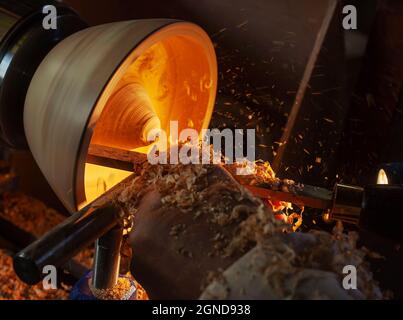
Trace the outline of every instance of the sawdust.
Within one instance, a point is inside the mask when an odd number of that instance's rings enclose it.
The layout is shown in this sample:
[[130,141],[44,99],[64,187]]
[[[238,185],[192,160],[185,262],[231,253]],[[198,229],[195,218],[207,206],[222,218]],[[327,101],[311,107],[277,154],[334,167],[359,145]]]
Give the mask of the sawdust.
[[[312,231],[308,233],[314,240],[314,244],[306,250],[298,251],[280,237],[285,234],[290,234],[294,231],[291,225],[276,219],[273,209],[255,197],[238,183],[228,180],[209,182],[218,166],[204,165],[152,165],[145,163],[135,178],[117,200],[125,209],[134,212],[143,195],[151,188],[156,188],[160,194],[163,206],[177,208],[185,214],[192,214],[195,218],[206,214],[210,223],[220,226],[224,230],[232,230],[228,233],[217,232],[213,239],[212,251],[208,254],[226,257],[236,254],[245,253],[257,245],[261,246],[273,253],[272,259],[265,269],[266,279],[276,291],[279,297],[296,298],[294,290],[304,278],[315,278],[315,272],[306,272],[301,270],[330,271],[342,279],[344,266],[350,264],[356,266],[360,285],[361,298],[373,299],[382,297],[379,288],[370,271],[365,257],[369,252],[356,246],[357,237],[355,233],[344,234],[340,225],[332,233],[321,231]],[[267,165],[261,164],[262,175],[254,178],[248,177],[241,183],[270,183],[275,188],[299,188],[296,184],[289,180],[278,180]],[[186,231],[186,226],[179,225],[172,228],[171,235],[174,239],[178,239],[182,233]]]
[[132,286],[130,279],[119,277],[116,284],[114,287],[106,289],[98,289],[94,287],[93,287],[91,279],[89,279],[89,286],[91,291],[96,298],[102,300],[124,300],[126,296],[130,290]]
[[[271,209],[230,177],[210,184],[209,180],[219,170],[226,171],[223,167],[212,165],[185,165],[181,164],[171,165],[152,165],[144,162],[137,172],[137,175],[122,193],[118,196],[117,201],[125,211],[129,211],[134,215],[137,211],[137,207],[141,199],[151,188],[155,188],[161,196],[162,205],[168,208],[177,208],[185,214],[192,214],[196,220],[200,215],[206,215],[211,223],[222,227],[235,225],[231,234],[227,235],[217,233],[214,238],[213,251],[208,254],[213,255],[231,256],[234,252],[244,252],[256,243],[261,236],[290,230],[290,226],[276,219]],[[170,234],[177,239],[180,232],[184,232],[187,226],[173,226]]]
[[161,200],[164,205],[177,207],[183,211],[187,211],[191,210],[194,203],[199,200],[199,192],[206,183],[205,179],[208,170],[202,165],[193,165],[189,166],[183,165],[153,165],[147,162],[142,165],[141,169],[137,171],[137,175],[126,189],[116,199],[124,208],[132,213],[137,211],[137,207],[141,198],[151,189],[144,186],[155,187],[161,196]]
[[305,281],[306,277],[316,277],[315,270],[331,272],[337,276],[340,285],[346,275],[343,273],[344,267],[348,265],[354,266],[357,271],[357,281],[358,291],[351,290],[346,292],[351,293],[353,298],[368,299],[378,299],[382,298],[382,294],[370,270],[368,263],[365,259],[367,251],[357,247],[357,242],[358,236],[355,232],[343,233],[342,223],[338,223],[332,233],[321,231],[312,231],[307,234],[311,237],[305,241],[297,235],[294,241],[300,241],[300,243],[293,243],[293,240],[284,242],[281,237],[275,237],[270,239],[266,239],[259,243],[263,248],[272,254],[272,258],[264,271],[265,277],[271,287],[275,289],[277,296],[290,299],[297,298],[297,289],[301,282]]
[[252,185],[250,186],[262,185],[273,190],[279,190],[287,192],[292,192],[300,190],[304,186],[289,179],[281,179],[277,177],[269,162],[260,160],[254,161],[254,172],[249,175],[236,175],[236,169],[243,165],[235,163],[225,166],[228,171],[231,172],[234,177],[239,182],[244,185]]
[[[254,163],[253,173],[249,175],[236,175],[236,169],[243,165],[236,164],[226,165],[225,167],[241,185],[257,186],[276,191],[295,193],[302,190],[304,186],[289,179],[281,179],[277,177],[269,162],[259,160]],[[276,218],[292,226],[292,230],[295,231],[302,225],[302,214],[304,210],[304,207],[300,207],[297,211],[293,204],[288,202],[269,199],[265,199],[265,204],[269,206],[274,213]]]
[[236,228],[233,236],[225,250],[225,255],[230,256],[239,251],[244,252],[251,248],[259,242],[266,238],[278,233],[290,232],[289,226],[275,219],[274,215],[265,205],[261,204],[247,216],[247,218],[241,221]]
[[382,295],[377,283],[374,279],[368,262],[365,257],[382,258],[375,253],[371,252],[365,248],[358,248],[357,242],[359,237],[357,232],[343,232],[343,226],[341,222],[337,222],[332,234],[322,231],[311,231],[310,234],[314,235],[317,240],[317,244],[312,251],[304,251],[307,253],[298,256],[298,263],[305,266],[333,272],[337,274],[341,280],[344,278],[343,268],[348,265],[354,266],[357,271],[357,278],[358,288],[366,299],[380,299]]
[[0,210],[0,216],[5,219],[13,223],[13,224],[36,237],[39,237],[55,226],[63,221],[66,218],[60,214],[39,201],[21,193],[4,193],[2,201],[2,210]]
[[14,272],[12,264],[12,259],[9,252],[0,249],[0,300],[63,300],[68,298],[69,287],[62,284],[61,288],[54,290],[46,290],[42,287],[42,283],[32,286],[26,284],[19,280]]

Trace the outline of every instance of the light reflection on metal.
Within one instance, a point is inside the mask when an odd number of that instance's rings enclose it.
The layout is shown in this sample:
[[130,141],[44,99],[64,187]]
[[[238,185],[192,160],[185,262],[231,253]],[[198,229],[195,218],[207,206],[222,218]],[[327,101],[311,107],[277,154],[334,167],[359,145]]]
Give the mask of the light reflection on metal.
[[386,172],[382,169],[380,169],[378,173],[377,180],[377,184],[384,185],[388,185],[389,183],[388,178]]

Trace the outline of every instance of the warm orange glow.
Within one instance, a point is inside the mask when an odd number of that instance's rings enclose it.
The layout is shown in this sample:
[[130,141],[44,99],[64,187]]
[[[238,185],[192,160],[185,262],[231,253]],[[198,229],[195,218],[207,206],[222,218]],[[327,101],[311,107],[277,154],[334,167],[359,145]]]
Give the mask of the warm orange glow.
[[[281,181],[276,175],[269,162],[259,160],[255,162],[254,173],[249,176],[238,176],[238,181],[245,185],[250,185],[269,184],[273,189],[282,188],[283,191],[284,186],[288,191],[287,182],[291,187],[294,182],[289,180],[285,180]],[[302,214],[305,208],[301,207],[299,213],[294,211],[292,203],[276,199],[266,198],[265,204],[272,209],[275,218],[287,224],[291,225],[291,230],[296,231],[302,224]],[[285,185],[281,187],[281,183],[285,183]],[[260,195],[256,194],[254,195],[258,196]]]
[[382,169],[380,169],[378,173],[377,181],[377,185],[378,184],[386,185],[389,184],[388,178],[386,172]]
[[87,199],[87,201],[91,201],[95,199],[99,195],[103,193],[127,177],[131,174],[130,172],[116,169],[112,169],[105,167],[97,165],[86,163],[85,166],[85,188]]
[[[92,138],[91,143],[129,150],[134,150],[147,153],[147,135],[152,129],[161,128],[169,135],[169,129],[170,121],[178,121],[180,131],[190,126],[200,132],[207,126],[212,110],[212,98],[215,93],[215,71],[211,67],[210,60],[201,44],[188,36],[181,35],[169,37],[151,46],[129,66],[113,90],[96,124]],[[87,204],[128,176],[130,172],[113,169],[87,163],[85,167],[85,191]]]

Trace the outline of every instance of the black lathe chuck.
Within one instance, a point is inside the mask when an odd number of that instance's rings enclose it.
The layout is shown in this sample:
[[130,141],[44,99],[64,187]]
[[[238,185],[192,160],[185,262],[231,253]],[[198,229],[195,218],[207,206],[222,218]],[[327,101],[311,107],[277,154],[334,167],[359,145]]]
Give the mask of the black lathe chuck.
[[[6,0],[0,0],[0,128],[0,142],[14,148],[23,148],[27,146],[23,125],[23,111],[26,94],[32,78],[37,68],[47,54],[63,39],[87,26],[73,10],[59,2],[48,0],[18,0],[14,1]],[[46,5],[52,5],[56,7],[57,17],[57,29],[44,30],[43,21],[46,15],[42,13],[42,8]]]

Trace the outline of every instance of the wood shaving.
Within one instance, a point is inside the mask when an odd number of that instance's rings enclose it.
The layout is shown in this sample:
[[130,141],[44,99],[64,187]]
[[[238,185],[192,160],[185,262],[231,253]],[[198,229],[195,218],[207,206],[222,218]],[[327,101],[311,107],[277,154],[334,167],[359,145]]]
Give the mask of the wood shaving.
[[[296,226],[276,219],[274,210],[258,199],[237,183],[225,181],[209,184],[208,177],[215,166],[203,165],[150,165],[146,163],[138,175],[117,200],[127,209],[135,208],[144,193],[145,186],[156,188],[161,193],[163,206],[174,207],[186,214],[207,215],[211,224],[219,225],[223,232],[217,232],[213,238],[212,251],[209,255],[220,255],[224,257],[247,252],[258,245],[270,254],[270,259],[263,270],[268,286],[274,290],[276,296],[283,298],[299,298],[302,283],[316,282],[333,283],[344,276],[342,272],[344,266],[350,264],[357,267],[360,298],[377,299],[383,296],[365,260],[367,252],[356,247],[357,235],[353,233],[344,234],[340,224],[332,233],[321,231],[312,231],[308,233],[293,233]],[[257,177],[248,182],[253,183],[272,180],[274,187],[285,188],[294,188],[295,184],[289,180],[279,182],[266,164],[262,164],[263,179]],[[312,240],[311,246],[306,245],[300,250],[296,244],[291,244],[282,236],[286,235],[307,235]],[[186,226],[173,226],[170,234],[176,239],[186,230]],[[297,221],[297,226],[302,223],[301,216],[292,212],[287,218]],[[221,296],[226,295],[225,286],[220,285]],[[183,248],[177,254],[188,255]]]
[[3,210],[0,211],[0,216],[5,219],[13,223],[13,224],[36,237],[39,237],[55,226],[63,221],[66,218],[60,214],[39,201],[21,193],[5,193],[2,200]]
[[93,278],[89,279],[89,286],[91,291],[96,298],[102,300],[123,300],[131,289],[132,285],[131,281],[127,278],[123,277],[119,277],[116,284],[114,287],[106,289],[99,289],[95,288],[92,284],[92,279]]
[[[356,246],[357,235],[353,233],[343,233],[342,224],[338,224],[332,233],[317,231],[306,233],[277,234],[260,240],[254,249],[250,251],[226,270],[213,279],[202,295],[202,299],[220,299],[222,293],[226,291],[226,299],[250,299],[252,294],[257,294],[253,298],[266,299],[377,299],[388,298],[381,291],[370,270],[368,263],[365,259],[367,251]],[[354,265],[357,270],[357,290],[346,290],[341,286],[345,275],[342,268],[347,265]]]

